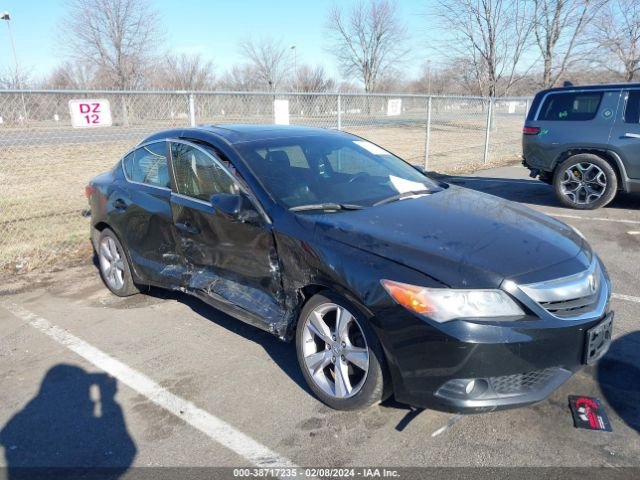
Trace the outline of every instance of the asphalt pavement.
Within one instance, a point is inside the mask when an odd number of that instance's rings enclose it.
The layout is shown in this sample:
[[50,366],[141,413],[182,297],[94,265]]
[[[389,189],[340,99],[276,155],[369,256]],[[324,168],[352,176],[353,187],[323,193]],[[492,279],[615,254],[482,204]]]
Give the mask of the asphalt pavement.
[[[477,172],[465,177],[448,177],[448,181],[523,203],[579,228],[606,264],[613,282],[614,344],[600,364],[582,370],[545,401],[526,408],[463,416],[428,410],[417,410],[391,400],[360,412],[335,412],[312,397],[298,368],[293,345],[233,319],[184,294],[154,290],[128,298],[116,298],[102,285],[95,266],[91,263],[10,282],[0,287],[0,451],[0,466],[98,466],[114,468],[114,475],[129,475],[142,466],[242,467],[278,465],[308,467],[507,466],[606,467],[640,466],[640,196],[622,195],[605,209],[583,212],[558,207],[551,187],[529,177],[520,165]],[[614,431],[606,433],[575,429],[568,406],[568,395],[592,395],[602,400]]]

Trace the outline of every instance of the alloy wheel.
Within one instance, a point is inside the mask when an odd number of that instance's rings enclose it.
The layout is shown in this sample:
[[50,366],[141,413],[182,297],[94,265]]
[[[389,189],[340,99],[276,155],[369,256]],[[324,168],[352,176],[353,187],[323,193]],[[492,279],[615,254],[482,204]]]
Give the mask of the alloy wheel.
[[343,307],[333,303],[325,303],[315,308],[305,320],[302,336],[302,353],[307,370],[314,383],[326,394],[336,398],[348,398],[358,394],[365,382],[369,368],[369,351],[364,334],[361,327],[353,314]]
[[99,257],[100,267],[104,278],[110,287],[116,290],[120,290],[124,284],[125,269],[123,260],[121,255],[113,238],[106,236],[100,243]]
[[595,202],[603,196],[607,187],[607,180],[606,175],[600,167],[594,164],[585,162],[572,165],[564,171],[561,181],[561,190],[562,194],[575,204],[587,205]]

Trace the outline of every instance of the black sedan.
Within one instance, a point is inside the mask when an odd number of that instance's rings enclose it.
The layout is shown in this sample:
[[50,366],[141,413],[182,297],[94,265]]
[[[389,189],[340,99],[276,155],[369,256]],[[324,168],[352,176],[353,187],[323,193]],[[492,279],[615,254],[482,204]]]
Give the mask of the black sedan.
[[229,125],[169,130],[152,135],[123,157],[112,170],[94,178],[86,188],[92,212],[92,238],[103,280],[112,293],[125,297],[151,285],[178,290],[197,296],[221,311],[273,333],[284,340],[295,339],[300,367],[311,389],[323,402],[337,409],[363,408],[394,394],[397,400],[414,405],[463,412],[483,411],[532,403],[546,397],[585,364],[593,363],[604,354],[610,343],[613,313],[609,311],[610,283],[603,265],[579,232],[554,219],[520,205],[437,181],[376,145],[359,137],[334,131],[297,127]]

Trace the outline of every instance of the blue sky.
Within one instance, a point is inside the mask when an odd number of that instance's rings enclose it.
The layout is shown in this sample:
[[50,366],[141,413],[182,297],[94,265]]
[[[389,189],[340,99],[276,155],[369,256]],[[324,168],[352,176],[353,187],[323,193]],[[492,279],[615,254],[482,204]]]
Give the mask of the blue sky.
[[[338,76],[337,68],[332,55],[325,50],[327,46],[324,27],[326,11],[335,3],[349,9],[358,0],[182,0],[156,0],[151,2],[160,13],[166,34],[165,49],[181,52],[200,53],[214,61],[219,73],[241,60],[237,46],[239,41],[245,38],[275,37],[287,45],[295,43],[298,63],[323,64],[331,75]],[[65,0],[0,0],[0,11],[10,11],[12,18],[11,26],[21,67],[30,70],[35,79],[42,77],[62,60],[56,41],[59,37],[58,26],[67,12]],[[408,66],[409,74],[416,74],[426,58],[426,46],[429,35],[433,33],[424,14],[429,2],[424,0],[402,0],[398,2],[399,16],[408,27],[415,47]],[[0,72],[12,66],[13,62],[6,25],[1,21],[0,44]]]

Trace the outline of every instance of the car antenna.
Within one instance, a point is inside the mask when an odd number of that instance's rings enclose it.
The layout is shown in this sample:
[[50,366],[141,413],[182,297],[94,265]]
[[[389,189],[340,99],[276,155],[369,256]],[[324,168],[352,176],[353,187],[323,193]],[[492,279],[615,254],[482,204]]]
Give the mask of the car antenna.
[[565,80],[563,83],[563,87],[571,87],[575,85],[571,82],[571,81]]

